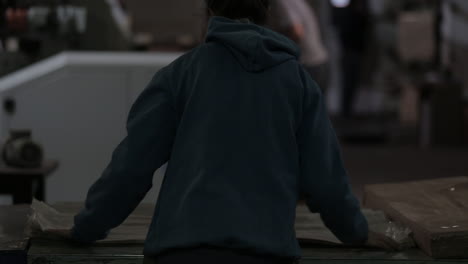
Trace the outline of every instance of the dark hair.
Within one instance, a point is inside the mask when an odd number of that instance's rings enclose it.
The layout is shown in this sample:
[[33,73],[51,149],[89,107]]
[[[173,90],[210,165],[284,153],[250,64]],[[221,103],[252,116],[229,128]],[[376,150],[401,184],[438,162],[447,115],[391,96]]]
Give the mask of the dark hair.
[[232,19],[237,19],[248,18],[253,22],[257,24],[265,24],[268,15],[270,4],[270,0],[205,0],[208,9],[212,11],[214,16],[220,16]]

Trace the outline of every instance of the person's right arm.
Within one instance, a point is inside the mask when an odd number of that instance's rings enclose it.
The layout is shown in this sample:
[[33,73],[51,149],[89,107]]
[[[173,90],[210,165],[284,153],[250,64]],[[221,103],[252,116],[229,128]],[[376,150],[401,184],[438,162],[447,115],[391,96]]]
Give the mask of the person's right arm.
[[300,181],[301,193],[305,198],[308,207],[312,212],[319,213],[324,223],[334,234],[339,240],[346,244],[364,245],[368,239],[368,223],[361,211],[359,203],[351,191],[346,170],[345,170],[341,156],[339,144],[328,116],[323,96],[317,85],[305,71],[301,68],[304,92],[303,115],[301,124],[297,132],[297,139],[300,155],[300,166],[301,172]]

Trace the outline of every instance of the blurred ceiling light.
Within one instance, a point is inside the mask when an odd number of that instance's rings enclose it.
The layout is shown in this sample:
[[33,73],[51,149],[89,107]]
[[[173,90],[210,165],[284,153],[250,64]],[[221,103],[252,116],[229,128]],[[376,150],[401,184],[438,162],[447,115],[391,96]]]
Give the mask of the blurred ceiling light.
[[340,8],[344,8],[350,5],[351,1],[352,0],[331,0],[332,5],[335,7]]

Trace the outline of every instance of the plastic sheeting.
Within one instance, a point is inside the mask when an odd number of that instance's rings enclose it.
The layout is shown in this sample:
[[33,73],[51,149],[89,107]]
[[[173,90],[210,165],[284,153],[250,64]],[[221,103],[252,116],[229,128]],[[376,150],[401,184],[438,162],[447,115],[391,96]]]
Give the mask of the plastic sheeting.
[[[61,209],[60,211],[49,205],[35,200],[31,206],[31,215],[29,216],[28,233],[33,237],[52,239],[63,239],[65,234],[69,232],[73,225],[73,216],[80,209],[80,204],[64,204],[56,206]],[[104,240],[97,242],[101,244],[126,244],[131,243],[140,244],[144,243],[149,225],[151,221],[153,213],[153,205],[144,204],[137,208],[133,214],[119,227],[111,231],[110,235]],[[342,246],[341,242],[324,225],[318,214],[313,214],[303,205],[297,206],[296,227],[296,235],[300,242],[311,244],[337,246]],[[364,213],[368,220],[371,231],[384,235],[396,242],[401,250],[413,247],[414,243],[410,236],[411,230],[388,220],[383,212],[370,210],[364,210]]]

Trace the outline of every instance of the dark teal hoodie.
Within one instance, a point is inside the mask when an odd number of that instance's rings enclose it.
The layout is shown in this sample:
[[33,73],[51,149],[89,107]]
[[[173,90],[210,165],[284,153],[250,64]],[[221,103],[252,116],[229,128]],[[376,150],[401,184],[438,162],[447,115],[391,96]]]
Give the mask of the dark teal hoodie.
[[99,180],[89,190],[85,209],[76,216],[72,236],[80,242],[90,242],[104,238],[110,229],[118,227],[136,207],[151,187],[153,172],[168,161],[168,166],[145,245],[144,255],[153,256],[168,249],[202,246],[213,246],[250,250],[256,253],[297,258],[301,255],[294,228],[296,205],[300,196],[304,196],[311,211],[319,213],[327,226],[344,243],[360,244],[366,241],[368,232],[367,221],[363,216],[356,198],[352,195],[341,157],[338,142],[327,115],[327,111],[319,88],[298,62],[298,49],[294,43],[285,37],[259,26],[214,16],[210,22],[206,42],[159,71],[132,107],[127,124],[128,135],[115,150],[110,163]]

